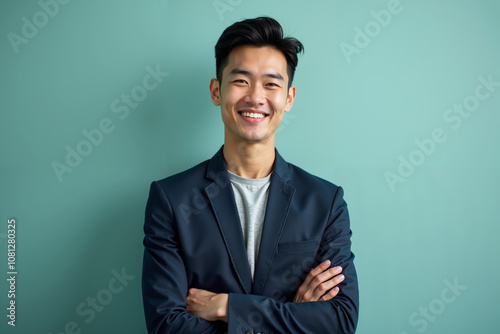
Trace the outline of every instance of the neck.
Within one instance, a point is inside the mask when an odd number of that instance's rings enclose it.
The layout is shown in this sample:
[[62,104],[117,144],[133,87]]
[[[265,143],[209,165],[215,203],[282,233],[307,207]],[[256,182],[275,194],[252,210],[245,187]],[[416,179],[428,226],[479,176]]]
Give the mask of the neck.
[[226,140],[225,141],[223,149],[223,154],[229,171],[242,177],[255,179],[267,177],[272,171],[275,158],[274,140],[271,144],[240,142],[237,143]]

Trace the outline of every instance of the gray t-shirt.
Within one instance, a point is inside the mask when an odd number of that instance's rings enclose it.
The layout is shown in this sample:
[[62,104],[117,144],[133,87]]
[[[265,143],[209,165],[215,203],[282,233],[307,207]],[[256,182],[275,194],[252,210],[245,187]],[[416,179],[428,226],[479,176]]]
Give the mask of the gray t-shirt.
[[253,279],[259,249],[268,196],[271,174],[264,178],[260,179],[252,179],[244,178],[233,173],[229,172],[229,178],[231,182],[239,215],[247,251],[248,261],[250,265],[251,274]]

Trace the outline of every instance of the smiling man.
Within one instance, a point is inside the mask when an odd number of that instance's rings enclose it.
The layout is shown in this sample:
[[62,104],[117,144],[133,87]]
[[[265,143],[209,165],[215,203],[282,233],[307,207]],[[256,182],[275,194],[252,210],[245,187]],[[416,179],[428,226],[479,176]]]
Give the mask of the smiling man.
[[283,36],[282,28],[274,19],[263,17],[237,22],[225,30],[215,46],[217,78],[210,81],[210,93],[214,105],[220,106],[224,130],[224,145],[212,158],[186,171],[152,183],[147,205],[144,229],[143,297],[148,333],[355,333],[358,315],[358,289],[350,238],[351,234],[349,218],[342,188],[308,173],[284,160],[275,149],[275,134],[284,116],[292,107],[296,91],[292,83],[298,55],[304,48],[297,39]]

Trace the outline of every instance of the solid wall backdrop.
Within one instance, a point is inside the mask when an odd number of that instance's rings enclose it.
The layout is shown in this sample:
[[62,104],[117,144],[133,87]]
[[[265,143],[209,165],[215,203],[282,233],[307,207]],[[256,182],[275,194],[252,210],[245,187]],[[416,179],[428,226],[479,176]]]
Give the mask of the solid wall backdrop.
[[[207,87],[215,72],[213,47],[224,28],[240,19],[265,15],[279,19],[288,34],[298,38],[306,45],[296,73],[297,98],[277,134],[277,148],[288,161],[343,187],[350,210],[361,300],[358,334],[471,333],[494,334],[500,331],[499,247],[499,199],[500,43],[500,4],[495,1],[378,0],[374,1],[265,1],[231,0],[179,1],[104,1],[33,0],[19,2],[3,1],[0,7],[0,107],[0,269],[1,333],[146,333],[140,287],[143,215],[150,182],[180,171],[211,157],[224,141],[219,109],[212,105]],[[15,268],[8,268],[9,220],[15,219]],[[10,301],[15,301],[15,327],[8,324]],[[15,271],[15,297],[9,294],[11,272]]]

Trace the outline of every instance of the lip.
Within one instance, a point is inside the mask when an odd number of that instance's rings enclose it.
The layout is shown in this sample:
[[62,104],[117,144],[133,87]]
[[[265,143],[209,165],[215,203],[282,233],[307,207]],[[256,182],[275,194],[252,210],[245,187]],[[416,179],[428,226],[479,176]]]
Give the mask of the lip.
[[[266,112],[258,109],[245,108],[245,109],[238,110],[238,113],[241,118],[245,121],[249,123],[258,123],[262,122],[268,118],[269,114],[269,113]],[[264,115],[264,117],[260,118],[255,118],[247,117],[242,115],[243,112],[256,113]]]

